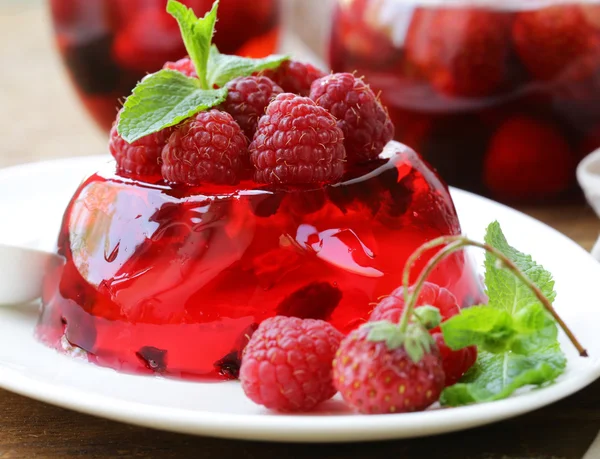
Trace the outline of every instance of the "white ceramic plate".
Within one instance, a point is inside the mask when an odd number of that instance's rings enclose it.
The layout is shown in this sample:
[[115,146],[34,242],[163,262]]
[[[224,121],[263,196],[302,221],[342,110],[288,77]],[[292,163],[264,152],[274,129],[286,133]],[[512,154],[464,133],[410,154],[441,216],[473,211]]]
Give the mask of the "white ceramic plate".
[[[502,401],[459,408],[431,410],[423,413],[372,416],[350,415],[340,401],[335,399],[323,405],[319,412],[308,415],[277,415],[262,409],[245,398],[237,382],[204,384],[122,374],[62,355],[37,343],[32,334],[37,314],[37,306],[0,309],[0,387],[40,400],[64,407],[112,419],[155,428],[187,433],[256,440],[321,442],[391,439],[430,435],[478,426],[522,414],[561,399],[584,387],[600,376],[600,341],[597,330],[600,314],[597,302],[597,285],[600,278],[600,264],[576,244],[547,226],[509,208],[466,192],[452,190],[464,231],[474,238],[481,239],[487,224],[496,219],[500,221],[509,241],[515,246],[530,253],[555,275],[558,294],[555,306],[589,351],[591,357],[587,359],[577,357],[571,345],[563,338],[563,347],[569,358],[567,370],[555,385],[539,390],[532,390]],[[0,242],[26,245],[37,248],[52,249],[65,204],[84,175],[95,170],[107,157],[89,157],[26,165],[0,171]]]

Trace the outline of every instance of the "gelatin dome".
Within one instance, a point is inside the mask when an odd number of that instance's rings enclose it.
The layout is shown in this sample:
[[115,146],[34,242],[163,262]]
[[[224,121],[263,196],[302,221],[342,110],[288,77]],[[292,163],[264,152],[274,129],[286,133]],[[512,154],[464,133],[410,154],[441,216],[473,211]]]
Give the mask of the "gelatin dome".
[[[159,373],[167,376],[208,379],[225,379],[237,376],[241,350],[260,321],[279,313],[327,320],[346,333],[367,319],[374,301],[400,285],[405,260],[421,243],[441,235],[460,233],[459,223],[447,188],[411,149],[391,141],[378,161],[363,170],[354,170],[340,184],[314,190],[271,190],[246,181],[237,189],[212,186],[178,189],[159,184],[142,183],[114,175],[114,164],[87,179],[76,192],[65,213],[57,249],[63,261],[53,268],[45,281],[42,312],[36,334],[45,343],[62,351],[84,353],[92,362],[126,372]],[[464,305],[482,299],[479,281],[464,254],[455,254],[436,269],[431,279],[450,289]]]

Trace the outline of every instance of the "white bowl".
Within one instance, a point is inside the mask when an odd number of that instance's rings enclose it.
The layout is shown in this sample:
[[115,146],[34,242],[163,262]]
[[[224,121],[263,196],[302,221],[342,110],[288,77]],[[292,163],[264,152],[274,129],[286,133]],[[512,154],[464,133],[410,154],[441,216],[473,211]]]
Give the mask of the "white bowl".
[[582,160],[577,167],[577,179],[580,185],[583,190],[588,201],[600,217],[600,149],[597,149]]
[[[577,179],[580,185],[583,190],[587,200],[598,216],[600,217],[600,149],[597,149],[584,158],[579,164],[577,168]],[[592,254],[600,261],[600,237],[592,250]]]

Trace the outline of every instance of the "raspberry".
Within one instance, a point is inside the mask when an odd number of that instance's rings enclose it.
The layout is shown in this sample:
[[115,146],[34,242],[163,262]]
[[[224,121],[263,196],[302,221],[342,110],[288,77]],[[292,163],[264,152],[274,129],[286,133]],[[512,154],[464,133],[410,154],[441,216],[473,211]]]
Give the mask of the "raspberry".
[[498,90],[504,79],[506,71],[506,61],[510,48],[510,35],[508,15],[478,8],[425,8],[415,9],[407,34],[406,43],[406,54],[408,63],[422,73],[439,92],[451,96],[481,97],[492,94]]
[[326,74],[310,64],[289,60],[281,64],[281,66],[275,70],[267,70],[260,72],[260,75],[268,77],[281,87],[284,91],[304,96],[308,96],[310,92],[312,83],[317,79],[322,77]]
[[117,132],[117,127],[119,116],[117,114],[117,121],[114,123],[110,132],[109,145],[109,149],[117,164],[117,168],[118,172],[134,176],[143,176],[160,175],[160,159],[162,150],[172,132],[172,128],[167,128],[155,133],[148,135],[137,140],[131,144],[124,140]]
[[362,326],[343,339],[333,362],[333,378],[335,387],[339,390],[344,400],[354,409],[365,414],[376,414],[421,411],[437,401],[444,386],[445,377],[439,352],[434,343],[416,364],[408,355],[404,345],[390,349],[385,341],[370,341],[368,337],[370,330],[367,326]]
[[522,115],[517,115],[507,120],[499,126],[491,140],[484,161],[484,183],[498,198],[512,200],[533,199],[555,195],[567,189],[570,185],[574,176],[573,171],[575,164],[573,152],[557,126],[551,123]]
[[477,350],[476,346],[471,346],[455,351],[449,348],[446,344],[442,333],[435,333],[432,335],[436,343],[439,350],[445,375],[445,386],[450,386],[456,384],[462,377],[475,363],[477,359]]
[[206,182],[217,184],[236,184],[246,162],[247,154],[247,140],[240,128],[234,120],[228,113],[214,109],[209,111],[201,112],[183,125],[172,134],[162,152],[162,175],[166,181],[178,184],[197,185]]
[[591,5],[584,7],[577,5],[556,5],[550,7],[529,11],[522,12],[517,15],[513,27],[513,39],[517,53],[528,70],[537,79],[546,81],[558,78],[571,81],[579,81],[591,75],[600,65],[600,36],[594,18],[600,10],[598,6]]
[[[443,338],[440,327],[429,330],[438,345],[446,378],[446,385],[453,385],[466,373],[475,362],[477,355],[477,348],[473,346],[454,351],[447,347]],[[446,289],[432,283],[425,282],[417,298],[416,307],[428,305],[438,308],[444,322],[460,312],[460,308],[454,295]],[[368,321],[372,322],[384,320],[399,324],[404,307],[404,287],[399,287],[389,296],[381,300],[372,312]],[[409,292],[413,292],[414,288],[410,287]]]
[[331,398],[336,392],[332,382],[331,367],[334,356],[343,335],[327,322],[318,320],[276,316],[263,321],[254,333],[244,351],[240,373],[241,385],[246,395],[256,403],[271,409],[281,411],[308,411],[320,403]]
[[249,148],[251,160],[255,168],[255,181],[263,183],[308,184],[320,184],[337,181],[343,174],[346,153],[343,144],[343,134],[337,125],[335,117],[323,108],[316,105],[311,99],[287,93],[283,93],[277,96],[267,107],[266,114],[259,121],[256,133]]
[[344,134],[344,144],[349,161],[358,162],[376,159],[385,145],[394,137],[394,127],[387,113],[369,86],[360,79],[348,73],[336,73],[324,77],[312,83],[310,97],[320,106],[332,113],[338,120],[338,125]]
[[166,62],[163,67],[163,69],[169,69],[177,71],[183,74],[188,77],[197,78],[197,74],[193,63],[190,58],[186,57],[174,62]]
[[[460,309],[454,296],[450,291],[435,284],[425,281],[416,302],[417,307],[426,305],[430,305],[439,309],[443,321],[447,320],[460,312]],[[398,324],[404,307],[404,287],[398,287],[388,296],[382,299],[374,309],[371,314],[369,320],[374,321],[387,320]],[[414,291],[414,287],[409,287],[410,294]],[[438,332],[440,328],[436,328],[431,332]]]
[[226,85],[228,92],[227,98],[221,106],[221,109],[226,111],[231,114],[249,139],[252,139],[256,130],[259,118],[264,114],[267,106],[274,97],[283,92],[281,88],[268,78],[263,76],[251,76],[249,77],[240,77],[230,81]]

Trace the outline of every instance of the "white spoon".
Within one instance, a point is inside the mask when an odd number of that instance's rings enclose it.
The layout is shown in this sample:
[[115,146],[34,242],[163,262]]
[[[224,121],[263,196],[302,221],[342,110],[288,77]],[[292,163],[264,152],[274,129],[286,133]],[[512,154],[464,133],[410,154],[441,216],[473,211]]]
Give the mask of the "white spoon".
[[40,297],[42,292],[43,279],[50,262],[59,258],[58,256],[52,253],[28,248],[0,244],[0,305],[10,305],[14,304],[27,303]]

